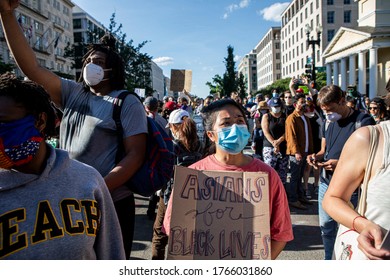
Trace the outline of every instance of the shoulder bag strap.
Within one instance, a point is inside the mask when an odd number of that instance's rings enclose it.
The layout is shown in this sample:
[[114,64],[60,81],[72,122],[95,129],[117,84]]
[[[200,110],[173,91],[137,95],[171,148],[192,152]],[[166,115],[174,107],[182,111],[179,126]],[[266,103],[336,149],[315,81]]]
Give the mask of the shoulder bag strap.
[[365,173],[363,182],[361,186],[361,194],[359,200],[358,208],[357,210],[359,214],[364,215],[366,210],[367,202],[366,200],[367,196],[367,191],[370,175],[371,175],[372,167],[377,150],[378,142],[379,142],[378,133],[378,129],[374,126],[366,126],[369,128],[370,134],[370,141],[369,154],[366,167],[365,169]]

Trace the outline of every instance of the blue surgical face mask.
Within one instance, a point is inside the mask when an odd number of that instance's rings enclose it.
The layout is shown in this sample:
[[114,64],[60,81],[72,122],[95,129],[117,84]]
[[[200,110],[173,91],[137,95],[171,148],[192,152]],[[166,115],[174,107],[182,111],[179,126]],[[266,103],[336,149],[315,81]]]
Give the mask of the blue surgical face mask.
[[326,114],[326,119],[331,122],[336,122],[342,118],[342,115],[339,114],[335,112],[331,112],[333,113]]
[[232,126],[223,128],[218,131],[218,140],[217,144],[220,148],[228,153],[233,155],[238,154],[244,149],[247,144],[250,137],[250,134],[246,125],[239,125],[235,124]]

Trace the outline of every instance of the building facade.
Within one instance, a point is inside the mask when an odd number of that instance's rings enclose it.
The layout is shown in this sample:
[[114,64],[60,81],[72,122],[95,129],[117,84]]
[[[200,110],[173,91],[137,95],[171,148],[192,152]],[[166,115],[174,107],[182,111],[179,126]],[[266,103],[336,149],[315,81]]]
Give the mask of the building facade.
[[272,27],[267,33],[260,41],[255,48],[257,56],[256,58],[257,62],[257,89],[260,90],[271,84],[277,80],[281,79],[281,41],[280,37],[281,27]]
[[[358,10],[358,4],[353,0],[293,0],[282,14],[281,31],[282,70],[282,78],[293,77],[298,77],[305,72],[305,65],[312,62],[312,56],[315,58],[316,66],[320,67],[324,65],[324,61],[322,56],[323,52],[341,27],[353,28],[357,26]],[[320,41],[319,46],[314,45],[314,55],[313,48],[307,45],[307,39]],[[308,33],[305,26],[308,24],[312,31]],[[321,33],[315,32],[320,31]]]
[[163,71],[155,62],[151,61],[151,80],[152,84],[151,86],[153,89],[153,96],[159,100],[162,100],[165,94],[165,78],[163,72]]
[[238,74],[242,73],[245,79],[246,85],[246,94],[254,94],[257,90],[257,55],[255,50],[252,50],[249,54],[245,55],[241,60],[238,67]]
[[[40,65],[54,71],[58,74],[70,78],[74,78],[75,72],[72,68],[72,59],[65,57],[65,49],[68,44],[73,44],[72,9],[74,5],[71,1],[63,0],[22,0],[19,6],[16,10],[16,14],[19,24],[25,35],[28,42],[35,52],[37,58]],[[0,39],[0,49],[2,60],[6,63],[15,64],[5,41],[3,32],[1,32]],[[23,76],[23,73],[15,66],[16,75]]]
[[357,86],[357,90],[362,94],[368,95],[371,98],[384,95],[387,93],[385,86],[390,77],[390,1],[374,0],[357,0],[359,10],[358,23],[358,27],[354,28],[341,28],[337,33],[324,52],[324,56],[327,73],[327,84],[333,83],[340,86],[344,90],[350,85]]

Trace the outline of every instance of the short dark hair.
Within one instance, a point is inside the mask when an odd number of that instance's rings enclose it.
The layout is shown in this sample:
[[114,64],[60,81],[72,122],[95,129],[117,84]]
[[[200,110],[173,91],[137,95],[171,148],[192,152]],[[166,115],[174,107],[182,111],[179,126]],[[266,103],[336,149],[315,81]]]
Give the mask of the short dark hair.
[[331,103],[337,103],[341,101],[341,99],[345,97],[345,93],[339,86],[335,85],[331,85],[327,86],[324,86],[320,91],[318,95],[318,99],[317,103],[320,105],[328,105]]
[[[222,110],[225,106],[231,105],[239,109],[243,116],[245,120],[247,127],[249,128],[248,120],[247,119],[243,107],[233,100],[228,98],[226,99],[222,99],[215,101],[208,106],[204,107],[201,112],[201,115],[203,119],[203,123],[205,134],[208,132],[206,131],[212,131],[217,117],[217,113]],[[205,149],[205,154],[211,154],[215,152],[215,143],[212,143],[206,135],[205,135],[206,142]]]
[[306,95],[302,93],[295,95],[293,101],[294,99],[294,103],[297,103],[299,99],[303,99],[302,98],[306,100]]
[[16,103],[22,105],[26,109],[27,113],[33,115],[37,120],[41,113],[46,113],[47,117],[46,127],[43,132],[44,135],[50,137],[57,135],[56,128],[56,123],[57,117],[55,112],[55,108],[48,93],[44,89],[43,87],[32,81],[28,80],[19,80],[14,74],[8,73],[0,75],[0,96],[10,98]]
[[89,86],[85,82],[83,76],[83,71],[87,63],[88,63],[87,58],[93,53],[98,51],[106,54],[106,64],[107,68],[112,69],[110,73],[110,86],[115,90],[120,90],[124,88],[125,84],[125,67],[124,62],[121,56],[117,53],[116,48],[116,40],[114,36],[110,33],[106,33],[100,40],[101,44],[89,44],[87,53],[82,58],[83,65],[81,73],[78,81],[83,83],[85,88],[89,91]]

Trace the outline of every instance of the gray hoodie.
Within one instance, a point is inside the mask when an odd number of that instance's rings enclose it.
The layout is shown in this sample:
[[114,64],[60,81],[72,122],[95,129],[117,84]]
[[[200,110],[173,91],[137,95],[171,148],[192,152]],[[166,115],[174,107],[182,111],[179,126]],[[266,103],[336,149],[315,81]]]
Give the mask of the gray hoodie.
[[12,170],[0,169],[0,259],[22,259],[26,260],[39,259],[50,259],[54,260],[65,259],[125,259],[120,228],[110,194],[101,175],[93,168],[77,161],[69,159],[68,153],[62,150],[54,149],[48,146],[50,155],[44,170],[41,175],[27,174]]

